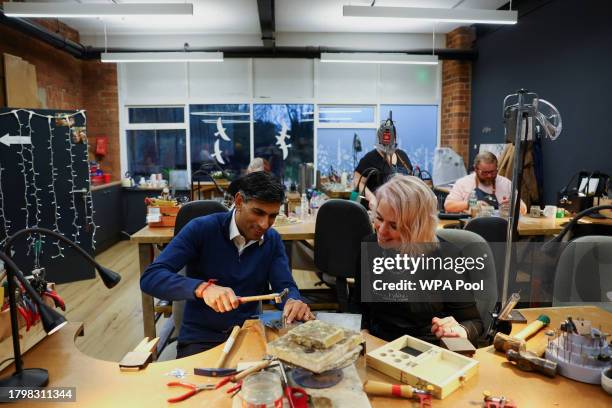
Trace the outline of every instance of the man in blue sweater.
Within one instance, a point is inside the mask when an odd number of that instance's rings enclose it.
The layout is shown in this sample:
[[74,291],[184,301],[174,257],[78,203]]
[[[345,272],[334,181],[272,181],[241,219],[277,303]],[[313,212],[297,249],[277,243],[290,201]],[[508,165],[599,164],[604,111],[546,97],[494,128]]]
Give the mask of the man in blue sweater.
[[[274,293],[289,288],[288,299],[283,306],[283,314],[288,323],[297,320],[309,320],[315,318],[308,306],[301,299],[296,285],[292,277],[284,246],[279,234],[271,228],[278,213],[284,197],[283,187],[273,175],[262,171],[245,175],[239,182],[239,191],[235,196],[235,209],[227,213],[219,213],[197,218],[189,222],[147,269],[140,279],[141,290],[155,297],[168,300],[186,300],[183,320],[178,339],[177,358],[183,357],[207,350],[225,341],[234,325],[239,325],[256,313],[257,302],[240,304],[238,296],[250,296],[268,293],[270,285]],[[186,277],[176,273],[186,266]]]

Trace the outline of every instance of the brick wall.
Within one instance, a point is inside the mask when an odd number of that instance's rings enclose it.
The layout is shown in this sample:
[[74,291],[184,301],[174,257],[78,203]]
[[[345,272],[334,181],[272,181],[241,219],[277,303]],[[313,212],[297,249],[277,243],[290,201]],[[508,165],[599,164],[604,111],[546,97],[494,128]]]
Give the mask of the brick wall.
[[98,61],[84,61],[82,66],[83,70],[83,100],[88,119],[87,128],[90,141],[90,157],[94,157],[95,141],[96,136],[108,136],[107,155],[100,163],[105,173],[110,173],[113,180],[121,179],[120,168],[119,135],[119,115],[116,64],[105,64]]
[[[471,98],[471,61],[443,60],[442,65],[442,90],[441,113],[441,146],[450,147],[463,157],[464,161],[468,166]],[[471,49],[475,38],[473,30],[467,27],[461,27],[447,34],[446,39],[446,48]]]
[[[38,93],[42,108],[74,110],[83,109],[87,110],[87,123],[90,146],[90,154],[93,150],[96,136],[104,135],[109,137],[108,154],[101,162],[102,170],[110,173],[113,180],[120,180],[119,127],[119,113],[118,108],[116,64],[103,64],[98,61],[82,61],[45,43],[4,25],[0,25],[0,53],[7,53],[18,56],[36,66]],[[55,20],[36,20],[40,25],[78,43],[79,39],[78,32],[66,25]],[[91,153],[89,158],[95,158]]]

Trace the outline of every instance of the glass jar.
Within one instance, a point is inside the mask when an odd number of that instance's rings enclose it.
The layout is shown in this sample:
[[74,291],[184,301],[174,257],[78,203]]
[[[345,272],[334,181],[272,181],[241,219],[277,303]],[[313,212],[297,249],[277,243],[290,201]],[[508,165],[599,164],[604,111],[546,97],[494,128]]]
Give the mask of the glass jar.
[[275,372],[263,371],[249,375],[244,379],[241,390],[242,408],[282,408],[283,404],[283,393],[280,378]]

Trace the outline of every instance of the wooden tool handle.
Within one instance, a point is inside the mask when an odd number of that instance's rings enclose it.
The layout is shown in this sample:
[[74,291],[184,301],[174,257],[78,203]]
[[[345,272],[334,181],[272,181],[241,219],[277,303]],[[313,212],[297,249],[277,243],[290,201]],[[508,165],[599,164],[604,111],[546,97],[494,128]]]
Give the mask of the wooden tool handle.
[[278,298],[278,294],[274,293],[271,294],[263,295],[240,297],[239,298],[240,303],[244,303],[256,301],[267,300],[274,300],[277,296]]
[[536,333],[542,328],[546,326],[550,321],[549,317],[541,314],[538,319],[532,322],[515,335],[513,336],[515,339],[524,340]]
[[226,359],[230,352],[232,348],[236,338],[240,331],[240,326],[235,325],[229,337],[226,341],[220,357],[216,364],[215,368],[223,368]]
[[413,387],[407,385],[403,385],[391,384],[374,381],[366,381],[363,387],[365,392],[369,395],[390,396],[404,398],[412,398],[413,394]]
[[247,376],[251,374],[261,370],[265,368],[271,364],[271,361],[262,361],[262,362],[243,371],[242,371],[234,376],[232,381],[237,382],[241,380]]

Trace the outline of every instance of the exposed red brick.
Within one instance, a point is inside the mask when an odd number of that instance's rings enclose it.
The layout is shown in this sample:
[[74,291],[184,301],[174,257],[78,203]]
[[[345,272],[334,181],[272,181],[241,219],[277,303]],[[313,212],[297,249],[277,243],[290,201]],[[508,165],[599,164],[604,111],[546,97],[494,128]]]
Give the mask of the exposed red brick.
[[[471,106],[471,62],[465,61],[444,60],[442,67],[442,100],[440,105],[441,113],[441,146],[450,147],[463,157],[464,161],[468,162],[468,152]],[[473,30],[467,27],[460,27],[446,35],[446,47],[458,49],[472,49],[475,38]]]
[[[119,113],[117,87],[117,73],[115,64],[103,64],[98,61],[82,61],[45,43],[4,25],[0,25],[0,53],[8,53],[22,58],[36,67],[38,92],[47,96],[41,102],[43,108],[72,110],[83,109],[87,110],[87,123],[90,146],[90,158],[94,158],[93,154],[96,136],[106,135],[109,139],[108,154],[101,162],[102,170],[110,172],[113,180],[120,180],[119,143]],[[38,24],[75,42],[79,42],[79,32],[56,20],[36,20]]]

